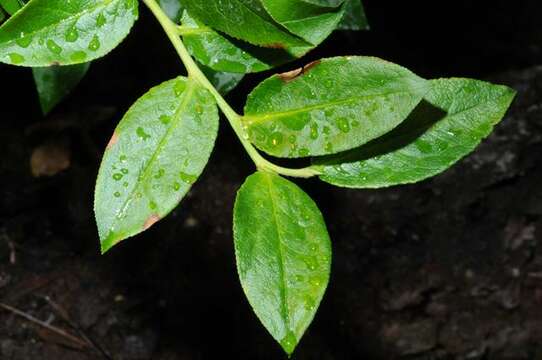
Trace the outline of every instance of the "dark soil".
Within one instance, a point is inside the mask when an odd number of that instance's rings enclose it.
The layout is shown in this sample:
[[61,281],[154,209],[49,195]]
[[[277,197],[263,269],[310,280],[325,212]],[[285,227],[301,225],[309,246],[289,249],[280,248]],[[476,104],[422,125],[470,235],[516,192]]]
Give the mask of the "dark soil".
[[[336,34],[308,59],[347,53],[376,55],[407,66],[427,77],[458,75],[481,78],[512,86],[520,92],[508,116],[486,142],[473,154],[442,175],[416,185],[370,191],[345,190],[310,181],[297,181],[315,198],[325,216],[333,242],[334,257],[331,283],[315,320],[296,351],[294,359],[336,360],[365,359],[542,359],[542,93],[542,53],[541,6],[538,1],[437,2],[429,8],[407,2],[366,1],[373,32]],[[169,217],[145,233],[117,247],[103,257],[98,254],[98,239],[92,212],[93,185],[102,150],[114,126],[128,106],[149,87],[174,76],[179,68],[172,52],[151,18],[144,12],[136,30],[116,52],[93,65],[88,77],[68,100],[46,119],[42,119],[32,91],[32,76],[24,69],[0,66],[3,87],[0,114],[0,304],[8,305],[73,335],[63,336],[0,308],[0,360],[124,359],[129,360],[283,359],[283,354],[253,315],[236,278],[231,229],[232,207],[236,189],[254,169],[229,129],[224,125],[209,167],[180,207]],[[69,168],[52,177],[33,178],[29,162],[36,149],[71,159]],[[244,95],[263,75],[248,78],[230,99],[241,107]]]

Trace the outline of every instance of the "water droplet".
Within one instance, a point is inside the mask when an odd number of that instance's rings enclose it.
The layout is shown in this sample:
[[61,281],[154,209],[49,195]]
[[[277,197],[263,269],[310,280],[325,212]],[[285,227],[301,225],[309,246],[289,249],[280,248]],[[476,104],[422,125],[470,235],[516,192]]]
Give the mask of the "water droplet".
[[23,63],[25,60],[25,58],[21,55],[17,53],[9,53],[8,56],[11,63],[16,65],[19,64]]
[[174,92],[177,97],[180,97],[184,91],[185,89],[185,85],[182,81],[178,81],[174,86]]
[[149,203],[149,207],[151,210],[155,210],[157,208],[157,204],[153,201],[150,201]]
[[128,187],[129,183],[127,182],[123,182],[123,187],[126,187],[124,188]]
[[98,28],[99,28],[103,27],[106,23],[106,18],[104,14],[102,13],[101,13],[97,16],[96,20],[96,24]]
[[421,152],[424,153],[431,153],[432,149],[432,148],[431,144],[423,140],[417,140],[415,143],[416,148]]
[[62,48],[53,40],[52,39],[48,39],[46,44],[48,49],[53,53],[55,54],[59,54],[62,52]]
[[73,53],[72,54],[70,57],[72,61],[77,62],[83,62],[86,60],[87,56],[87,54],[83,51],[77,51]]
[[180,183],[176,182],[174,182],[173,187],[175,191],[179,191],[181,187]]
[[99,39],[97,35],[94,35],[94,36],[90,42],[88,46],[88,49],[92,51],[96,51],[100,48],[101,44]]
[[158,179],[164,176],[165,172],[165,170],[163,169],[159,169],[157,173],[154,177],[156,179]]
[[294,144],[295,144],[296,140],[296,136],[294,135],[290,135],[288,138],[289,143]]
[[117,192],[114,193],[114,197],[118,198],[119,197],[121,196],[121,193],[117,191]]
[[118,181],[122,179],[123,178],[123,174],[119,173],[114,173],[116,174],[112,174],[114,175],[112,176],[115,181]]
[[273,147],[276,147],[282,144],[283,142],[283,136],[282,134],[278,132],[273,132],[275,133],[272,133],[269,139],[269,145]]
[[161,115],[159,118],[160,122],[165,125],[169,124],[170,120],[171,122],[171,117],[167,115]]
[[315,123],[311,125],[310,138],[314,140],[318,138],[319,137],[318,124]]
[[27,48],[31,43],[32,41],[32,37],[30,36],[25,36],[23,31],[22,33],[21,31],[20,36],[16,41],[17,45],[18,45],[23,48]]
[[328,153],[332,153],[333,151],[333,146],[331,142],[327,142],[329,143],[326,143],[325,148],[324,148],[327,154]]
[[76,42],[79,37],[78,31],[75,26],[73,26],[66,32],[65,36],[65,40],[68,42]]
[[128,174],[129,172],[129,170],[125,168],[122,168],[121,171],[123,174]]
[[353,128],[358,127],[359,127],[360,123],[359,121],[355,120],[354,121],[353,120],[351,124]]
[[331,131],[330,127],[326,126],[323,127],[323,132],[325,135],[329,135]]
[[121,162],[125,162],[127,160],[127,156],[125,155],[121,155],[119,158],[119,159]]
[[303,148],[299,150],[298,153],[300,157],[306,157],[310,155],[310,150],[306,148]]
[[337,121],[337,125],[340,130],[344,133],[348,133],[350,130],[350,125],[348,119],[344,118],[339,118]]
[[203,110],[202,106],[198,105],[196,105],[195,109],[197,114],[199,115],[203,114]]
[[183,182],[191,185],[192,184],[197,180],[197,176],[196,175],[192,175],[182,172],[180,172],[179,175],[180,178]]
[[151,136],[145,132],[143,128],[142,127],[138,127],[136,130],[136,132],[137,136],[141,138],[142,140],[146,140],[150,138]]

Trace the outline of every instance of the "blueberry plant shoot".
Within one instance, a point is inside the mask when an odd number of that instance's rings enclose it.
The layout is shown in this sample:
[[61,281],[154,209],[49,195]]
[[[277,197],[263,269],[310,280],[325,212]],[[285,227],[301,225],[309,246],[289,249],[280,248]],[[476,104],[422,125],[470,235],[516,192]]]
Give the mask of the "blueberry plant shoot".
[[[334,186],[364,189],[414,183],[438,174],[475,149],[505,114],[516,93],[510,88],[465,78],[425,79],[400,66],[375,57],[355,56],[325,58],[287,72],[270,76],[248,94],[244,110],[233,109],[223,97],[247,74],[269,70],[304,56],[337,30],[362,30],[367,28],[361,0],[111,0],[4,0],[0,0],[0,61],[10,65],[32,67],[43,112],[48,113],[85,74],[91,62],[111,52],[129,33],[142,10],[152,12],[185,67],[187,73],[155,86],[138,99],[119,122],[105,150],[96,183],[94,208],[102,252],[156,224],[177,206],[201,174],[214,148],[220,115],[229,123],[256,167],[255,173],[248,177],[237,193],[233,220],[234,246],[240,283],[256,316],[287,354],[292,354],[316,313],[329,281],[332,247],[323,217],[314,201],[290,179],[315,177]],[[306,166],[302,168],[275,164],[272,158],[306,158]]]

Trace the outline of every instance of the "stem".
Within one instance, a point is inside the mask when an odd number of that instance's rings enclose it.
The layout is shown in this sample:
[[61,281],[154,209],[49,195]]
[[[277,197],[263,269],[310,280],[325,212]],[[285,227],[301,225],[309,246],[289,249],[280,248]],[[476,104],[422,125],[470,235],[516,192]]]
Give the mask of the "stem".
[[298,169],[284,168],[273,163],[264,158],[249,141],[246,131],[243,127],[241,121],[241,116],[235,112],[205,76],[191,56],[186,48],[179,35],[179,27],[169,19],[155,0],[143,0],[161,25],[185,66],[187,70],[189,78],[196,80],[212,94],[216,100],[217,104],[224,114],[243,146],[254,163],[259,170],[273,172],[287,176],[308,178],[320,174],[316,169],[309,167]]

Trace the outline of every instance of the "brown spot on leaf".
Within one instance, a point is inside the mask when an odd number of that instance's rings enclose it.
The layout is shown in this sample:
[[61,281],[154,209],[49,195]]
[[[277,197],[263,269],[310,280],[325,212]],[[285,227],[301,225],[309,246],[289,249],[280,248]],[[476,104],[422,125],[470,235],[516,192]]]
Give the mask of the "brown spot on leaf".
[[321,63],[321,60],[316,60],[309,63],[303,67],[303,73],[306,73]]
[[115,132],[114,132],[107,146],[107,150],[111,149],[118,141],[119,137],[117,133]]
[[52,66],[60,66],[60,62],[56,61],[54,61],[49,64]]
[[148,229],[157,222],[161,219],[159,215],[155,214],[152,214],[145,222],[143,228],[143,230],[147,230]]
[[316,60],[300,68],[287,72],[279,74],[278,75],[282,81],[287,82],[289,82],[302,75],[307,73],[309,71],[316,66],[320,64],[321,60]]
[[297,69],[279,74],[278,75],[280,79],[284,82],[289,82],[293,80],[299,76],[303,73],[303,68],[299,68]]

